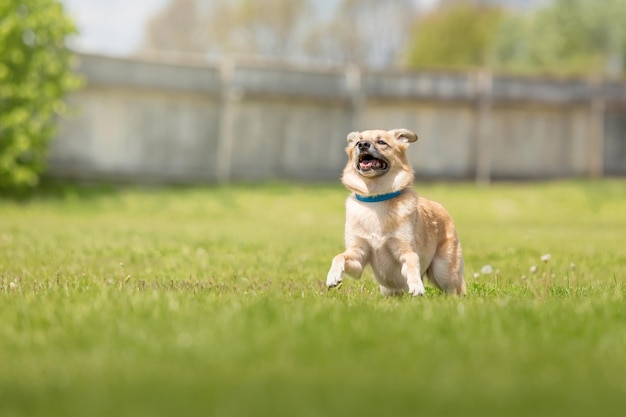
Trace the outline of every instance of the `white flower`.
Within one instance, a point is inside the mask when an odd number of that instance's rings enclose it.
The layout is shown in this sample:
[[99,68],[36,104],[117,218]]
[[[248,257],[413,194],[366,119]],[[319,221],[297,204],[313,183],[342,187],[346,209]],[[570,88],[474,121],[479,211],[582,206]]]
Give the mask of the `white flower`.
[[574,271],[576,269],[576,265],[574,263],[570,263],[569,267],[570,269],[570,270]]
[[474,279],[476,279],[480,277],[480,273],[476,272],[474,272],[473,275]]
[[15,290],[17,286],[15,282],[11,282],[9,283],[9,287],[11,290]]
[[536,274],[538,270],[537,266],[536,265],[532,265],[530,268],[530,272],[533,274]]
[[480,273],[485,275],[492,274],[494,271],[493,267],[490,265],[484,265],[481,269]]
[[550,262],[551,258],[551,256],[549,253],[541,256],[541,261],[545,263]]

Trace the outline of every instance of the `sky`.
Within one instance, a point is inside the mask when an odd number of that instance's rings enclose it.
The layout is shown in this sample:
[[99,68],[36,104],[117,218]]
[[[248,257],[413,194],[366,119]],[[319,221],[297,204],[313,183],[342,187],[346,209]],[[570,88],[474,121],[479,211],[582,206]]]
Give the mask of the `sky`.
[[149,19],[166,5],[167,0],[60,0],[68,13],[74,20],[79,30],[79,34],[71,43],[72,47],[80,51],[112,55],[127,55],[133,53],[141,46],[145,27]]
[[[79,30],[79,35],[71,41],[71,46],[77,51],[119,56],[132,54],[142,45],[144,30],[149,19],[167,4],[169,0],[59,0],[64,6],[69,15],[73,18]],[[439,0],[414,0],[420,7],[427,8],[431,7]]]

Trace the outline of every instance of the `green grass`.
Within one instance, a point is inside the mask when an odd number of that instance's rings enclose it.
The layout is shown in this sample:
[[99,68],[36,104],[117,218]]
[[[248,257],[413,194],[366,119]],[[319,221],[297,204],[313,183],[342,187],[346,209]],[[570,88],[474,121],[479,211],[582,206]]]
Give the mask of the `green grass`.
[[[343,202],[347,192],[338,185],[274,185],[167,189],[54,187],[27,202],[0,199],[0,416],[150,416],[161,415],[270,416],[565,415],[621,415],[626,403],[626,182],[620,179],[595,182],[565,182],[534,184],[499,184],[487,189],[467,184],[418,184],[418,192],[443,203],[455,219],[464,248],[469,295],[462,299],[448,297],[429,287],[425,298],[382,298],[369,270],[360,281],[347,279],[341,288],[327,291],[323,283],[332,257],[343,249]],[[496,273],[474,276],[484,265],[491,265]],[[542,264],[540,256],[550,252],[551,262]]]

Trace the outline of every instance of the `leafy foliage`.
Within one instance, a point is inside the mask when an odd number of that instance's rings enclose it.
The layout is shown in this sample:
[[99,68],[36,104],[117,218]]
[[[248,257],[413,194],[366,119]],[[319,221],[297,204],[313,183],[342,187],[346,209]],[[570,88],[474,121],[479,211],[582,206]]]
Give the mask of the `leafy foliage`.
[[65,111],[64,95],[79,85],[80,79],[71,72],[72,53],[65,46],[65,38],[76,31],[74,24],[63,12],[61,5],[53,0],[3,0],[0,5],[0,189],[19,191],[31,188],[38,184],[39,177],[45,166],[47,145],[55,130],[55,117]]
[[502,69],[520,72],[536,72],[562,74],[605,74],[613,76],[622,75],[624,68],[624,58],[626,51],[626,30],[623,23],[626,19],[626,0],[606,0],[600,5],[596,2],[588,0],[555,0],[550,6],[538,9],[534,14],[509,16],[498,36],[498,42],[494,45],[496,59],[495,66]]
[[418,21],[407,55],[407,66],[412,67],[435,67],[462,68],[470,66],[484,66],[490,64],[490,57],[504,14],[501,9],[491,6],[474,6],[464,3],[455,4],[438,9]]
[[606,74],[612,76],[623,75],[626,52],[626,0],[606,0],[601,4],[592,0],[555,0],[543,6],[524,13],[468,2],[453,1],[417,21],[415,31],[407,53],[406,65],[410,67],[433,67],[464,68],[478,66],[489,66],[497,70],[521,73],[549,73],[560,75]]

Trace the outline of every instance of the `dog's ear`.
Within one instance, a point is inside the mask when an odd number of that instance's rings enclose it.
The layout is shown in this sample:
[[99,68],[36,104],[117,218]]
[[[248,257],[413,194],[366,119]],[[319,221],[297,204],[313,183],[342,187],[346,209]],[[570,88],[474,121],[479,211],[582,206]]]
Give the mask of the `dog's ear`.
[[356,131],[348,134],[347,139],[347,143],[350,144],[358,140],[360,132],[356,132]]
[[414,142],[418,140],[418,135],[413,132],[407,129],[395,129],[388,132],[397,140],[407,144],[410,143]]

